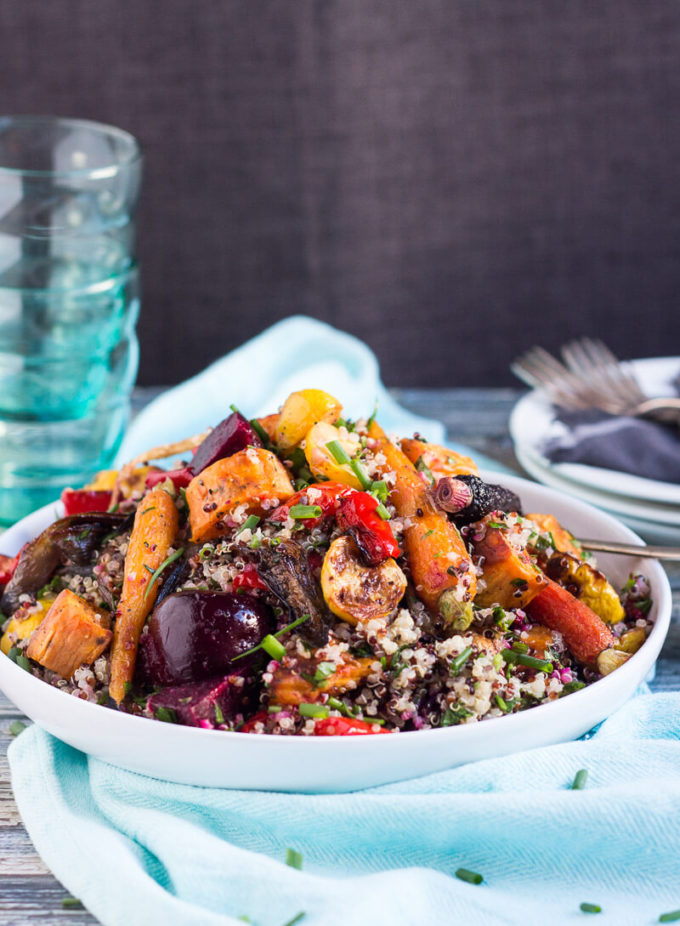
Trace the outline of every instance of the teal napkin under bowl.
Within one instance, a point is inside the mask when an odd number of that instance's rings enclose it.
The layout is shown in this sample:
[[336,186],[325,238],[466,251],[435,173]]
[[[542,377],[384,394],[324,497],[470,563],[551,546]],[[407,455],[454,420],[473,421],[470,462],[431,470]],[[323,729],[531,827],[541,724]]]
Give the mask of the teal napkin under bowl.
[[[81,754],[33,726],[9,748],[13,787],[22,818],[40,854],[72,895],[80,898],[105,926],[235,926],[243,916],[258,926],[282,926],[304,911],[303,926],[414,926],[432,924],[578,923],[581,901],[599,904],[604,912],[597,921],[622,926],[654,922],[662,911],[680,907],[680,739],[680,695],[639,696],[606,722],[591,739],[470,765],[428,777],[351,794],[318,796],[231,791],[180,786],[125,772]],[[339,397],[349,417],[366,416],[378,399],[380,420],[386,430],[404,434],[418,430],[434,442],[445,439],[442,425],[400,409],[381,383],[376,358],[362,342],[319,322],[297,316],[276,325],[192,379],[160,396],[132,423],[119,457],[121,462],[157,444],[185,437],[221,420],[233,402],[250,416],[272,412],[294,388],[320,387]],[[460,867],[482,873],[486,882],[476,887],[454,877]],[[589,769],[587,789],[573,792],[568,788],[579,768]],[[287,847],[303,853],[302,872],[284,864]],[[474,458],[486,468],[503,468],[474,452]]]
[[[615,926],[640,926],[657,922],[660,913],[680,908],[680,694],[637,696],[606,721],[590,739],[481,762],[415,780],[344,795],[299,795],[207,789],[165,783],[114,768],[77,752],[35,727],[25,730],[8,750],[13,784],[20,813],[41,856],[73,895],[107,926],[237,926],[242,915],[258,926],[281,926],[303,911],[302,926],[447,926],[451,924],[575,924],[583,921],[580,902],[596,903],[604,910],[595,922]],[[481,873],[486,881],[477,887],[457,879],[454,872],[461,867]],[[285,865],[288,846],[303,854],[302,872]],[[579,769],[589,770],[585,790],[568,789]]]

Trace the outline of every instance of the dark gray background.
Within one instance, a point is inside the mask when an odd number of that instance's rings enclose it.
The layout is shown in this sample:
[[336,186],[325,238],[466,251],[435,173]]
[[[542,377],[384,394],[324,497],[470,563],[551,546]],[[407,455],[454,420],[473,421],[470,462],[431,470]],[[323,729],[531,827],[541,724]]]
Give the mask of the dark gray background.
[[137,134],[148,156],[139,232],[146,291],[139,328],[142,346],[140,383],[173,382],[188,375],[274,320],[303,311],[363,336],[378,353],[388,384],[443,386],[512,382],[507,363],[525,346],[539,342],[550,348],[581,332],[603,336],[624,356],[679,353],[680,229],[680,4],[675,0],[516,0],[95,0],[0,0],[0,111],[49,112],[113,122]]

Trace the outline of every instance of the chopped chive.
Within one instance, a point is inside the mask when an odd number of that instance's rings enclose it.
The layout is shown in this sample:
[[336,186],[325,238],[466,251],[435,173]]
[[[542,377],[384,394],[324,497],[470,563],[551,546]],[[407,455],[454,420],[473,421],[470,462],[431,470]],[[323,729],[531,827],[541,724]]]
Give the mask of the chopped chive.
[[327,718],[329,715],[329,707],[325,705],[313,703],[303,703],[305,702],[299,704],[299,712],[301,716],[309,718]]
[[261,645],[263,650],[274,659],[279,660],[279,661],[285,656],[286,650],[284,646],[277,640],[275,636],[268,634],[263,639]]
[[241,415],[241,413],[237,406],[233,403],[232,402],[229,406],[229,407],[233,413]]
[[468,646],[456,657],[451,661],[450,668],[450,675],[458,675],[472,653],[472,647]]
[[296,926],[302,919],[306,917],[306,912],[302,911],[297,914],[291,919],[286,922],[283,926]]
[[223,712],[219,704],[215,703],[215,715],[216,721],[219,725],[224,724],[225,720]]
[[455,876],[459,879],[471,884],[479,885],[484,881],[483,877],[481,874],[462,868],[456,869]]
[[291,507],[288,513],[293,519],[313,519],[321,517],[323,513],[322,508],[317,505],[307,505],[299,504]]
[[286,857],[285,861],[287,865],[298,870],[302,870],[303,864],[303,857],[301,853],[289,847],[286,850]]
[[260,517],[250,514],[244,522],[239,528],[236,532],[236,536],[237,535],[244,531],[248,529],[252,531],[257,527],[260,522]]
[[344,702],[334,697],[329,697],[328,704],[331,709],[337,710],[342,712],[348,710],[348,709]]
[[155,710],[154,715],[157,720],[170,723],[177,723],[177,717],[175,711],[172,709],[161,706]]
[[507,524],[501,522],[489,520],[487,523],[487,526],[493,528],[501,530],[508,530]]
[[74,897],[68,896],[61,899],[61,907],[64,909],[76,909],[83,908],[83,905],[81,901]]
[[262,441],[265,447],[267,447],[270,445],[270,441],[269,437],[267,433],[261,424],[255,418],[248,421],[255,432]]
[[562,690],[561,695],[569,694],[579,690],[585,687],[585,683],[579,680],[575,680],[566,684],[565,684]]
[[424,539],[430,536],[434,533],[434,529],[429,529],[429,530],[425,532],[422,536],[422,539]]
[[390,519],[390,514],[386,508],[383,504],[379,504],[375,510],[378,515],[385,521]]
[[143,564],[143,568],[148,572],[153,575],[154,574],[154,570],[147,564]]
[[418,459],[416,463],[416,468],[419,472],[423,473],[432,487],[435,483],[435,479],[430,467],[426,464],[421,454]]
[[148,508],[144,509],[141,513],[141,515],[143,515],[150,511],[152,511],[156,509],[156,506],[149,506]]
[[281,705],[271,704],[270,704],[267,709],[268,713],[274,714],[280,712],[282,709]]
[[505,701],[506,700],[496,693],[495,698],[496,702],[499,708],[504,713],[511,713],[513,709],[517,703],[517,700]]
[[378,400],[376,399],[373,411],[367,420],[366,424],[369,429],[375,420],[378,410]]
[[384,480],[372,481],[369,491],[380,501],[384,503],[387,499],[389,495],[389,488],[387,484]]
[[26,728],[26,724],[19,720],[15,720],[10,724],[9,729],[9,734],[16,737]]
[[519,653],[527,653],[529,648],[527,644],[519,641],[512,644],[512,651]]
[[350,466],[360,483],[364,491],[368,490],[371,484],[371,480],[360,462],[353,458],[350,462]]
[[313,677],[313,680],[315,684],[321,683],[333,675],[336,669],[336,663],[331,661],[322,661],[318,665]]
[[657,922],[664,923],[676,922],[680,920],[680,909],[668,912],[660,915]]
[[338,440],[333,440],[326,443],[326,447],[339,465],[347,465],[351,463],[350,458]]
[[585,902],[580,904],[580,910],[585,913],[596,914],[602,912],[602,908],[599,905]]
[[588,771],[586,769],[582,769],[577,772],[570,789],[575,790],[581,790],[585,788],[586,783],[588,775]]
[[283,634],[295,628],[310,618],[311,614],[304,614],[299,618],[284,627],[272,635],[268,635],[260,643],[232,658],[232,661],[235,661],[253,653],[263,648],[264,640],[271,636],[277,639]]
[[166,559],[156,570],[153,574],[145,591],[143,597],[145,601],[155,583],[167,566],[179,559],[184,552],[184,547],[181,547],[174,553],[168,557]]
[[553,672],[553,664],[547,660],[543,660],[521,653],[505,649],[501,654],[506,663],[517,664],[547,673]]

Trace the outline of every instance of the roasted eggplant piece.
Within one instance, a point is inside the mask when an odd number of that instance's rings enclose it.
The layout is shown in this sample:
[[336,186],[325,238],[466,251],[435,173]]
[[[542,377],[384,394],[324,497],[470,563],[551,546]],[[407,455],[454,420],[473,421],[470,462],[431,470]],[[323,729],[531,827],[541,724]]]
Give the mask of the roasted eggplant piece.
[[499,485],[486,483],[477,476],[469,474],[464,474],[454,477],[450,476],[439,479],[433,490],[435,501],[438,507],[448,513],[453,521],[460,527],[480,520],[492,511],[498,511],[522,513],[521,501],[515,493]]
[[309,615],[308,619],[299,626],[299,634],[316,646],[324,646],[328,639],[330,624],[330,618],[324,604],[320,589],[312,574],[307,555],[301,546],[293,540],[286,540],[275,546],[262,546],[258,552],[259,556],[258,573],[272,593],[278,597],[296,619]]
[[127,515],[101,512],[75,515],[55,521],[35,539],[26,544],[22,551],[15,572],[6,587],[0,601],[0,607],[5,614],[11,615],[19,605],[19,597],[23,594],[35,595],[50,579],[57,568],[68,563],[83,567],[91,562],[93,554],[107,534],[120,532],[133,522]]

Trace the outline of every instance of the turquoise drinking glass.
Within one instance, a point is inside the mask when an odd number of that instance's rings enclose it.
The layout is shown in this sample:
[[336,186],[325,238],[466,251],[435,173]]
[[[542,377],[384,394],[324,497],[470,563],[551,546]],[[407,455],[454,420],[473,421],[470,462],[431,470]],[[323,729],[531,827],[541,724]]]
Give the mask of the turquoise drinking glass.
[[130,394],[139,364],[135,326],[139,311],[139,280],[135,244],[135,214],[140,190],[142,158],[138,143],[130,134],[113,127],[82,120],[29,116],[0,116],[0,523],[8,524],[58,497],[63,487],[83,485],[96,471],[109,467],[120,444],[129,414]]

